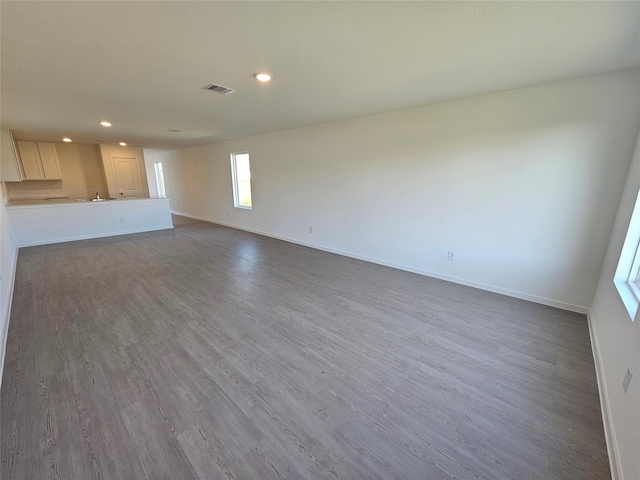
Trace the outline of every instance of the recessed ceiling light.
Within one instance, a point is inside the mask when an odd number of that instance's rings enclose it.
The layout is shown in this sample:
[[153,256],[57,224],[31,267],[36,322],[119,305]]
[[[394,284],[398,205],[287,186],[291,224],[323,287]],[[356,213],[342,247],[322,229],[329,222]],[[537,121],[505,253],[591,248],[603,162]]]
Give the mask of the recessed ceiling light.
[[71,139],[67,137],[66,137],[62,139],[64,141],[62,142],[66,142],[68,143],[72,142],[72,139]]
[[105,127],[110,127],[113,125],[110,122],[106,121],[101,121],[100,124]]
[[127,146],[127,143],[123,142],[118,143],[122,146]]
[[252,75],[259,81],[262,82],[267,82],[271,80],[273,75],[267,72],[257,72]]

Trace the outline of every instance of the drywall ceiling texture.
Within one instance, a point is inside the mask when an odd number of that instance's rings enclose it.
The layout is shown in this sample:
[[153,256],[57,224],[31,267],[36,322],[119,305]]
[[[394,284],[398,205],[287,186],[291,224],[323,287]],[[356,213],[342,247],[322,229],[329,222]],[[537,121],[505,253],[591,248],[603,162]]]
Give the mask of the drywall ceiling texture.
[[[614,275],[636,199],[640,190],[640,134],[639,134],[633,158],[621,198],[620,204],[590,314],[592,339],[595,345],[596,359],[600,359],[602,368],[599,374],[600,387],[606,398],[603,401],[605,421],[610,423],[612,435],[608,442],[615,452],[612,462],[621,479],[640,479],[640,386],[640,314],[632,323],[613,283]],[[622,382],[628,368],[634,375],[626,393],[623,391]]]
[[[132,146],[175,148],[373,114],[452,99],[640,66],[640,2],[112,2],[18,2],[0,1],[2,127],[14,129],[18,138],[57,141],[64,136],[87,143],[127,141]],[[200,89],[211,82],[238,90],[226,97]],[[270,85],[258,84],[251,74],[266,69],[275,75]],[[108,131],[97,124],[104,118],[114,123]]]
[[[154,161],[164,161],[167,190],[173,210],[180,212],[471,285],[584,312],[591,303],[640,122],[640,70],[582,78],[389,113],[195,147],[156,155]],[[248,150],[251,159],[253,211],[233,209],[229,153]],[[447,261],[447,251],[455,252],[455,262]]]

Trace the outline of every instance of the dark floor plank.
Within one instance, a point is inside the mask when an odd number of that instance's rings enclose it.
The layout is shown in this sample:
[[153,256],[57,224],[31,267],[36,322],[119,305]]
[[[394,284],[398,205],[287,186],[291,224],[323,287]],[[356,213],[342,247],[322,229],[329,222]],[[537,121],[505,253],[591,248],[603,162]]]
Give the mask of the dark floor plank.
[[162,420],[158,419],[150,406],[142,400],[122,410],[121,414],[128,432],[132,439],[135,451],[149,480],[153,479],[172,480],[179,478],[184,480],[197,479],[198,476],[182,449],[175,436],[166,434],[166,425]]
[[585,316],[176,216],[174,230],[20,249],[0,400],[2,478],[201,479],[557,479],[610,479],[588,327]]

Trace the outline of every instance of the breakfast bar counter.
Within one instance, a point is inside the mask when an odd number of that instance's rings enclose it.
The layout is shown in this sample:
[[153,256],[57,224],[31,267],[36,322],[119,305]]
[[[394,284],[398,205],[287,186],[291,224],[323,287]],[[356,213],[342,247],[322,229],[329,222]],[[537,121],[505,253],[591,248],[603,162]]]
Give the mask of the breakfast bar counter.
[[6,210],[11,226],[14,240],[18,247],[23,247],[134,233],[173,228],[169,200],[168,198],[146,198],[142,199],[114,200],[95,202],[90,201],[82,202],[52,203],[7,206]]

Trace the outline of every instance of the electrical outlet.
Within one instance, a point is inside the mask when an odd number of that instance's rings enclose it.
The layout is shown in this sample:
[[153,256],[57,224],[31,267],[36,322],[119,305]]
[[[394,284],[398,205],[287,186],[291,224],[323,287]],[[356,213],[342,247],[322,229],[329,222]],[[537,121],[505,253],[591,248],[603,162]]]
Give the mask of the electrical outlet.
[[447,255],[447,260],[450,261],[454,261],[455,259],[455,252],[451,251],[449,251]]
[[308,228],[308,232],[311,233],[313,233],[313,227],[309,226]]
[[629,368],[627,371],[622,384],[624,392],[627,393],[628,388],[633,375]]

